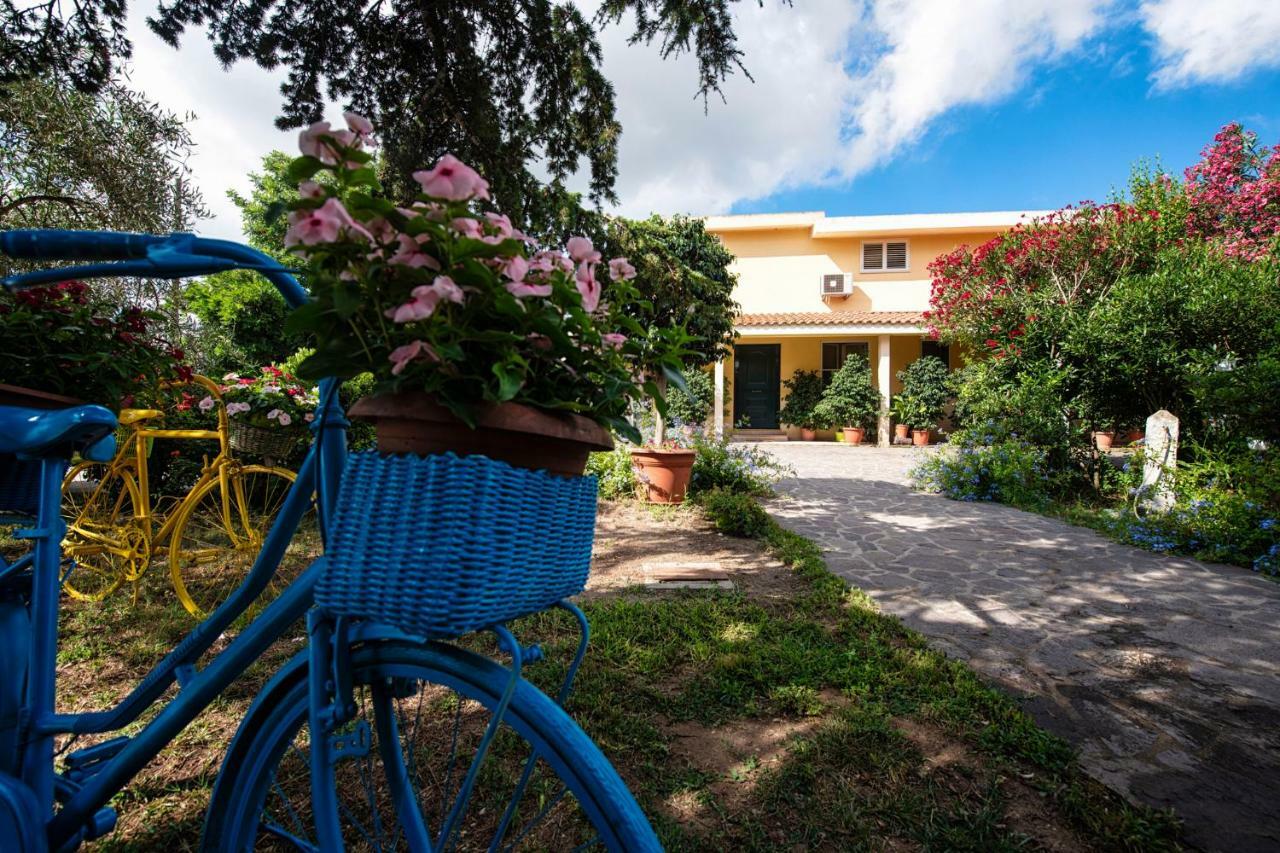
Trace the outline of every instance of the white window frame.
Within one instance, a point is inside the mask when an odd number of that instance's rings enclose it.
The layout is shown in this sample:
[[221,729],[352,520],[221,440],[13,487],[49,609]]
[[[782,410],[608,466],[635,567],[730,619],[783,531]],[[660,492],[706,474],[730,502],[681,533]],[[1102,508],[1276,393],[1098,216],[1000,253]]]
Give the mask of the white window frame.
[[[909,273],[911,269],[911,258],[910,241],[905,238],[885,238],[881,239],[861,241],[859,245],[859,272],[871,274],[896,273]],[[887,247],[888,243],[903,243],[905,247],[905,267],[901,269],[875,268],[869,268],[865,266],[865,245],[880,245],[882,249],[881,253],[882,261],[887,264]]]

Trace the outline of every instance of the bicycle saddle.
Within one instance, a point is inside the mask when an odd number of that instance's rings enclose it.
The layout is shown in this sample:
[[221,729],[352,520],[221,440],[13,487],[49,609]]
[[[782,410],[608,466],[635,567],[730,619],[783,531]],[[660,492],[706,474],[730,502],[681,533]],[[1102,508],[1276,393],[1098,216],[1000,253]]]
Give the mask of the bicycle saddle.
[[115,415],[105,408],[93,404],[63,409],[49,410],[0,406],[0,454],[15,454],[27,458],[34,458],[62,456],[68,458],[76,452],[93,461],[110,461],[114,454],[114,433],[117,423]]

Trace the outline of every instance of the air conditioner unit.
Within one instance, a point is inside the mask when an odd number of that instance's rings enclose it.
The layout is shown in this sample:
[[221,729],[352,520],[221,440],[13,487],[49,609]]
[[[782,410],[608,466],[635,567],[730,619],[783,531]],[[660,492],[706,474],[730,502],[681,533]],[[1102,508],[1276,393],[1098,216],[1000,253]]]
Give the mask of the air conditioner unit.
[[834,274],[825,274],[821,276],[821,296],[826,297],[846,297],[851,295],[853,291],[853,278],[851,273],[838,273]]

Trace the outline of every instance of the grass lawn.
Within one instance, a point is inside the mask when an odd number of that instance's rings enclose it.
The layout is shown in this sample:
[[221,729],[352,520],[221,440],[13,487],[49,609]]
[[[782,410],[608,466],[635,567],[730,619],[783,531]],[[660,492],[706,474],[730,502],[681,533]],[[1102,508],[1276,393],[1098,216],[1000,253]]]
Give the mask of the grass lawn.
[[[723,536],[694,508],[652,514],[635,506],[603,506],[594,577],[583,603],[594,627],[591,646],[569,709],[620,769],[671,850],[1014,850],[1169,849],[1177,846],[1178,828],[1171,816],[1133,807],[1081,773],[1067,744],[1037,728],[1011,699],[985,686],[970,669],[927,648],[925,641],[827,571],[816,546],[769,523],[760,542]],[[121,828],[98,849],[193,849],[221,754],[257,688],[304,640],[301,626],[177,740],[119,800]],[[69,604],[64,619],[60,693],[63,709],[96,707],[122,695],[187,629],[188,618],[158,573],[146,579],[136,606],[123,590],[103,605]],[[633,585],[649,562],[707,559],[722,563],[736,581],[734,591],[649,592]],[[557,683],[577,635],[564,613],[528,617],[515,627],[524,642],[541,641],[549,656],[528,674],[543,685]]]

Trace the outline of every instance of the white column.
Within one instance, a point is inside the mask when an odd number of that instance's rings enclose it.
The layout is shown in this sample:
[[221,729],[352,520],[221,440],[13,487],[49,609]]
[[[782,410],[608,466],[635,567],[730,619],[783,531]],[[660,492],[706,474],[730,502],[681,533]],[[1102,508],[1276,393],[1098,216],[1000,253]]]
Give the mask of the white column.
[[888,447],[891,443],[891,420],[889,412],[891,379],[891,351],[890,336],[882,333],[878,336],[877,353],[878,357],[877,374],[877,383],[881,401],[881,408],[877,430],[877,444],[882,447]]
[[713,409],[714,423],[713,428],[715,437],[719,439],[723,438],[724,430],[724,363],[722,359],[716,362],[714,368],[714,400]]

